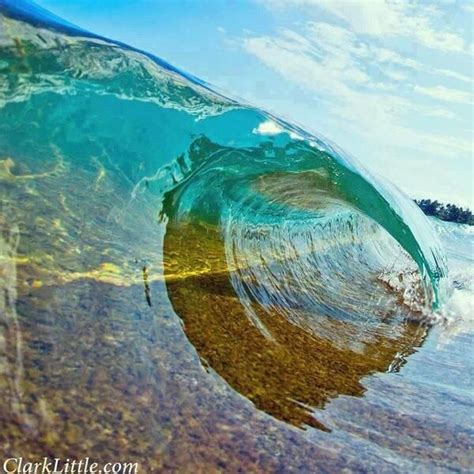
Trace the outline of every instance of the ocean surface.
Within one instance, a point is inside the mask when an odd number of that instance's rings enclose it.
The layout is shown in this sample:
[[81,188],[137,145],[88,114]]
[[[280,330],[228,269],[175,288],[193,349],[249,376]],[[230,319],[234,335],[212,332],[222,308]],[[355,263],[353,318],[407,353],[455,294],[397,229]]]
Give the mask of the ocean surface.
[[214,91],[211,86],[149,54],[80,29],[28,2],[0,1],[0,458],[22,457],[32,461],[48,457],[138,462],[144,472],[469,472],[473,466],[474,363],[473,354],[474,230],[470,227],[428,219],[401,190],[367,170],[362,163],[326,139]]

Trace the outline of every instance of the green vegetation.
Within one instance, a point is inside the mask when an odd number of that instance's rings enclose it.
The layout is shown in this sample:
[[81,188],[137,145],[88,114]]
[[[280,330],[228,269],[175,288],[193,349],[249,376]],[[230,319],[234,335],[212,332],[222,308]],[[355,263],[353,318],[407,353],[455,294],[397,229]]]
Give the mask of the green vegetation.
[[415,201],[425,214],[429,216],[433,216],[444,221],[454,222],[463,224],[474,225],[474,214],[468,209],[464,209],[453,204],[445,204],[441,203],[436,200],[433,201],[429,199],[423,199],[421,200],[415,200]]

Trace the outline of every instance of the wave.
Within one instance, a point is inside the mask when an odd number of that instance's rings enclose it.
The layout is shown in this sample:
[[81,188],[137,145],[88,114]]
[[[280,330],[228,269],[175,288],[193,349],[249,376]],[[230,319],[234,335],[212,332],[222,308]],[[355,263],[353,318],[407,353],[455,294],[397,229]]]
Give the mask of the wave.
[[446,259],[430,223],[412,201],[393,185],[369,172],[362,164],[332,143],[261,110],[218,94],[207,84],[149,54],[84,31],[57,18],[35,6],[1,1],[2,19],[0,75],[0,131],[2,192],[12,220],[24,226],[20,245],[37,285],[61,285],[79,278],[99,279],[115,285],[137,284],[137,267],[142,268],[148,305],[156,303],[147,281],[164,279],[168,297],[188,337],[205,364],[256,405],[277,418],[298,425],[312,425],[324,429],[308,412],[338,394],[362,394],[361,377],[377,371],[396,370],[427,334],[423,316],[442,305],[448,294]]

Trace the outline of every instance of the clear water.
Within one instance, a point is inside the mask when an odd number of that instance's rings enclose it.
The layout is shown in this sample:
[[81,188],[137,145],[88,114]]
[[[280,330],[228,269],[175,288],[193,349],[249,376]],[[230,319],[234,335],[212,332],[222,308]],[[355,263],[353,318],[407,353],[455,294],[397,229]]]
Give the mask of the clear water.
[[373,177],[364,167],[337,147],[250,106],[239,104],[213,92],[209,86],[152,56],[83,31],[31,5],[0,1],[0,186],[1,198],[0,280],[3,291],[0,300],[0,452],[2,456],[91,458],[101,463],[119,459],[139,462],[144,471],[306,471],[468,471],[472,461],[472,300],[473,234],[469,228],[427,220],[410,200],[391,185]]

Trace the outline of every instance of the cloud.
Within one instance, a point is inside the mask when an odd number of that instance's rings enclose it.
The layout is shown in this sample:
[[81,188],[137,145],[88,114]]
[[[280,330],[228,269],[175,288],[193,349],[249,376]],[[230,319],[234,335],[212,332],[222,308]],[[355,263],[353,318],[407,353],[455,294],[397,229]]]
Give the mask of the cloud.
[[327,23],[310,21],[297,32],[284,27],[275,35],[246,36],[243,40],[244,49],[286,79],[314,93],[329,111],[328,121],[332,120],[339,129],[343,128],[386,147],[402,147],[450,157],[460,153],[471,153],[471,140],[413,129],[410,121],[414,115],[432,117],[440,120],[458,118],[453,112],[436,106],[428,106],[413,100],[413,91],[449,103],[465,102],[470,96],[466,92],[439,86],[429,87],[413,84],[410,80],[410,74],[425,72],[433,73],[433,69],[418,62],[402,56],[396,52],[379,46],[347,28]]
[[[270,136],[277,135],[282,133],[286,133],[288,132],[275,122],[271,120],[267,120],[260,123],[257,127],[252,130],[252,133],[265,136]],[[304,138],[298,134],[294,132],[290,132],[289,134],[291,138],[301,140]]]
[[474,5],[467,3],[466,3],[461,6],[461,7],[464,11],[471,15],[474,14]]
[[436,99],[448,102],[472,104],[472,97],[470,93],[463,91],[455,89],[448,88],[441,86],[429,87],[415,86],[414,89],[417,92]]
[[336,0],[264,0],[262,1],[269,9],[295,7],[304,7],[310,10],[315,8],[326,11],[344,21],[356,33],[377,37],[405,37],[428,48],[446,52],[468,52],[470,47],[458,33],[447,29],[443,24],[442,14],[435,6],[401,0],[340,1]]
[[472,84],[473,80],[472,77],[467,76],[451,70],[443,69],[435,69],[434,68],[433,73],[438,75],[452,78],[468,83]]

